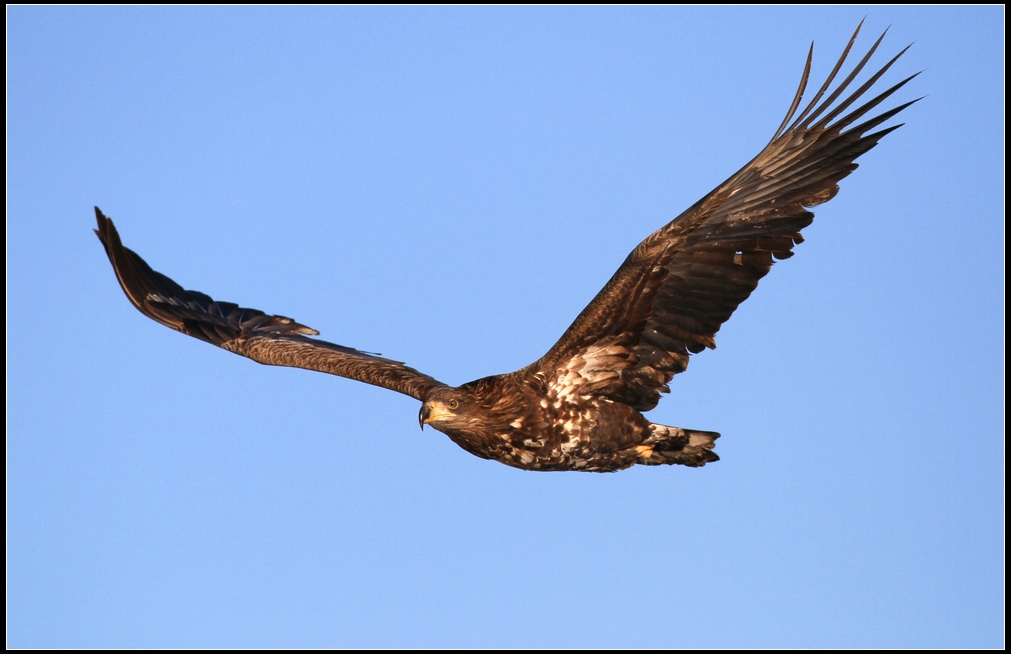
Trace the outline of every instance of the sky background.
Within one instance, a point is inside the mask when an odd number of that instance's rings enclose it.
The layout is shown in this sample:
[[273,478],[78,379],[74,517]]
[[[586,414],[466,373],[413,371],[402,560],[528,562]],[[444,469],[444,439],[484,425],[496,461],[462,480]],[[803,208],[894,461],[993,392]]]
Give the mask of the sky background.
[[[667,8],[213,8],[15,7],[7,9],[7,645],[11,647],[1002,647],[1004,643],[1004,7]],[[657,422],[721,432],[720,462],[701,468],[635,468],[615,474],[531,473],[475,458],[432,429],[418,432],[416,400],[374,387],[308,371],[264,367],[172,332],[141,316],[125,299],[94,234],[93,204],[115,219],[126,245],[185,287],[304,322],[334,342],[381,353],[453,384],[523,367],[547,351],[638,242],[720,183],[764,147],[791,102],[810,42],[816,41],[813,81],[818,86],[865,14],[859,55],[891,24],[877,63],[915,41],[886,80],[925,70],[895,101],[925,96],[818,213],[795,257],[778,265],[720,332],[717,349],[699,355],[650,417]]]

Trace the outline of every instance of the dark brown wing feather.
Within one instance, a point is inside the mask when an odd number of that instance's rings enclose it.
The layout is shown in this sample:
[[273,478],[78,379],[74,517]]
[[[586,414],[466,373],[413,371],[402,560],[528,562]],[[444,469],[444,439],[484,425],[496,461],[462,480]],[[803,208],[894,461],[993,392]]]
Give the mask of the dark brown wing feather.
[[295,367],[324,372],[387,388],[421,400],[433,389],[443,384],[401,363],[357,350],[308,337],[319,333],[286,317],[269,315],[254,309],[242,308],[233,303],[217,302],[202,293],[184,289],[171,279],[153,269],[137,254],[123,246],[113,222],[95,207],[98,226],[96,233],[102,242],[122,288],[130,301],[140,312],[163,325],[264,364]]
[[859,31],[858,27],[828,79],[805,109],[795,117],[807,82],[813,52],[809,52],[801,83],[786,117],[770,143],[747,165],[685,212],[642,242],[549,352],[525,370],[547,380],[565,378],[568,385],[583,383],[582,393],[592,392],[646,410],[653,408],[672,377],[686,369],[690,355],[715,346],[714,335],[769,271],[775,260],[792,257],[792,248],[803,240],[799,232],[814,220],[809,208],[831,199],[839,189],[837,183],[857,167],[854,161],[899,125],[871,131],[913,102],[883,112],[859,125],[851,126],[909,81],[909,77],[844,115],[905,51],[897,55],[842,101],[837,102],[880,44],[883,34],[850,74],[822,101],[849,53]]

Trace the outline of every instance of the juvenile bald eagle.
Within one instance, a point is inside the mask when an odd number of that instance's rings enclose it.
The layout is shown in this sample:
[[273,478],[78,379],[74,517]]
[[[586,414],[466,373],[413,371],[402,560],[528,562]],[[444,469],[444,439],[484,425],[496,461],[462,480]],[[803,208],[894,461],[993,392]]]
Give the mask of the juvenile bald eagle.
[[864,95],[905,51],[900,52],[860,86],[840,100],[881,42],[883,34],[844,80],[830,90],[858,34],[859,26],[828,78],[805,109],[797,113],[809,77],[813,48],[809,51],[801,82],[786,116],[769,144],[737,173],[638,245],[599,293],[546,354],[526,368],[452,387],[399,362],[313,338],[318,332],[291,319],[214,300],[199,292],[187,290],[153,269],[122,244],[114,224],[96,207],[99,236],[127,298],[145,315],[166,326],[264,364],[306,368],[353,379],[403,393],[421,401],[420,424],[430,424],[472,454],[526,470],[614,471],[635,465],[679,464],[696,467],[719,459],[712,449],[719,434],[654,424],[641,413],[655,407],[673,376],[686,370],[690,355],[715,347],[714,335],[777,260],[788,258],[814,216],[808,209],[834,197],[840,181],[858,166],[853,162],[899,125],[876,129],[913,102],[878,113],[855,125],[914,76],[907,78],[867,101]]

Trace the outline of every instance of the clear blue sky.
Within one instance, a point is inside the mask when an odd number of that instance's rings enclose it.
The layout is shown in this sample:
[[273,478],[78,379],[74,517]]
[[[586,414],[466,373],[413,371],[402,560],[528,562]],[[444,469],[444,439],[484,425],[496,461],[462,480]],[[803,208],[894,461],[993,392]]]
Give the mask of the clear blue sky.
[[[8,7],[7,50],[7,645],[15,647],[917,647],[1004,646],[1004,7],[664,8],[214,8]],[[383,353],[453,384],[522,367],[545,352],[638,242],[734,172],[766,143],[790,103],[811,40],[819,83],[865,14],[861,52],[891,23],[882,56],[916,42],[888,79],[926,69],[898,99],[925,96],[818,213],[795,257],[777,266],[650,416],[658,422],[722,432],[719,462],[701,469],[643,468],[607,475],[522,472],[472,457],[435,430],[418,431],[416,401],[392,392],[308,371],[264,367],[167,330],[135,312],[121,293],[92,229],[96,204],[116,220],[126,244],[188,288],[298,319],[334,342]]]

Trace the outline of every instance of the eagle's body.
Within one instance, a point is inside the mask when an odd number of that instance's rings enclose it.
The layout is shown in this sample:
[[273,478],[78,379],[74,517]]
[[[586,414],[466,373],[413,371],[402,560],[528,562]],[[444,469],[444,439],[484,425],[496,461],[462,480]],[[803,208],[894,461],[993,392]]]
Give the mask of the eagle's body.
[[[580,393],[577,387],[560,380],[546,381],[536,374],[522,370],[514,373],[484,378],[455,388],[446,387],[433,392],[425,407],[439,407],[420,417],[445,433],[462,448],[481,458],[496,460],[518,468],[533,470],[576,470],[602,472],[626,468],[636,463],[647,464],[677,463],[696,467],[718,459],[711,449],[718,434],[654,425],[639,412],[626,404],[605,397]],[[458,406],[449,412],[468,416],[465,421],[431,419],[455,400]]]
[[164,325],[265,364],[306,368],[355,379],[409,395],[423,402],[419,418],[474,455],[528,470],[612,471],[638,464],[679,464],[696,467],[719,459],[712,450],[717,434],[654,424],[641,414],[655,407],[674,375],[686,370],[690,355],[715,346],[715,334],[777,260],[788,258],[814,216],[808,209],[835,196],[839,181],[856,168],[855,160],[898,126],[872,131],[913,102],[906,103],[855,124],[913,77],[907,78],[867,101],[863,97],[902,52],[847,97],[843,93],[876,50],[881,38],[834,91],[828,92],[856,37],[856,32],[832,72],[809,105],[797,114],[810,68],[811,54],[789,113],[770,143],[752,161],[686,211],[639,244],[607,284],[545,355],[522,370],[451,387],[396,361],[312,338],[317,332],[290,319],[214,300],[199,292],[185,290],[169,278],[151,269],[137,254],[123,247],[113,223],[96,208],[98,232],[125,294],[142,313]]

